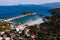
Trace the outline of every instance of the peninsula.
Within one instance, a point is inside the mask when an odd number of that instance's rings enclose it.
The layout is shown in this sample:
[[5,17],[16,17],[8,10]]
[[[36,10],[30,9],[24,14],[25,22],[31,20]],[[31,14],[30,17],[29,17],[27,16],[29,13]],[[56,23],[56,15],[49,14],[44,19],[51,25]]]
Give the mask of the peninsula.
[[22,14],[22,15],[10,18],[6,19],[3,20],[7,22],[8,22],[12,20],[14,20],[18,18],[24,17],[29,15],[33,15],[37,13],[31,12],[26,12]]

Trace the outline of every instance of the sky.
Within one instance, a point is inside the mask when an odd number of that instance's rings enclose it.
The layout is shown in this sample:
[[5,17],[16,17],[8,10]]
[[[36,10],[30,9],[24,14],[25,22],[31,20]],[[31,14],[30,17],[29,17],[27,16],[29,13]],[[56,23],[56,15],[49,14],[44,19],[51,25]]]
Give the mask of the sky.
[[25,4],[34,4],[38,5],[46,3],[58,2],[60,2],[60,0],[0,0],[0,5],[14,5]]

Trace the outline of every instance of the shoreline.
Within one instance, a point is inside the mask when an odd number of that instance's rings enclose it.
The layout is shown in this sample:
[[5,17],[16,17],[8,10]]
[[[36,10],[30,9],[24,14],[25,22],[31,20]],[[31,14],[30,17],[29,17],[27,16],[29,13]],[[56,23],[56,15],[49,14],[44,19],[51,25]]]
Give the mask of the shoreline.
[[24,23],[23,25],[26,25],[31,26],[32,25],[44,23],[43,18],[37,18],[39,19],[32,20]]
[[23,30],[25,27],[25,25],[32,26],[36,25],[34,24],[39,24],[44,23],[43,18],[37,18],[39,19],[29,21],[24,23],[25,24],[22,24],[15,28],[18,32],[19,29]]
[[[27,16],[37,14],[35,13],[31,13],[33,14],[30,13],[28,14],[26,14],[14,17],[6,19],[3,19],[4,21],[9,22],[12,20],[14,20],[20,18]],[[1,20],[2,20],[2,19],[1,18]]]
[[[28,21],[22,24],[22,25],[26,25],[30,26],[36,24],[44,23],[43,18],[44,17],[40,18],[36,18],[38,19]],[[18,16],[7,19],[0,19],[0,21],[8,22],[13,23],[17,23],[15,22],[10,21],[13,20],[23,17],[31,15],[34,15],[35,13],[31,14],[22,15]],[[18,23],[19,23],[19,22],[18,21]],[[21,23],[20,22],[20,24],[21,24]]]
[[[43,18],[36,18],[38,19],[28,21],[22,24],[18,22],[20,24],[14,29],[18,30],[21,29],[22,31],[25,27],[25,25],[32,26],[36,24],[39,24],[44,23]],[[6,22],[13,23],[13,24],[17,22],[11,22],[11,20],[15,20],[15,19],[27,16],[36,14],[34,12],[33,14],[29,14],[23,15],[18,16],[7,19],[3,19],[2,22]],[[13,25],[12,24],[12,26],[13,26]]]

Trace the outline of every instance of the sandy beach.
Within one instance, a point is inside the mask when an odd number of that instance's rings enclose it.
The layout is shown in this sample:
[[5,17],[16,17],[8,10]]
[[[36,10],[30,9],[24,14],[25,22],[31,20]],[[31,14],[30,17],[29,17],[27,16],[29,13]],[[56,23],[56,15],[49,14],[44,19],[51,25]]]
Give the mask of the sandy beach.
[[28,25],[29,26],[37,24],[44,23],[43,18],[37,18],[39,19],[32,20],[25,23],[22,25]]
[[17,32],[20,28],[22,31],[25,27],[25,25],[32,26],[36,24],[39,24],[44,23],[43,18],[39,18],[37,19],[26,22],[23,24],[20,25],[16,28]]

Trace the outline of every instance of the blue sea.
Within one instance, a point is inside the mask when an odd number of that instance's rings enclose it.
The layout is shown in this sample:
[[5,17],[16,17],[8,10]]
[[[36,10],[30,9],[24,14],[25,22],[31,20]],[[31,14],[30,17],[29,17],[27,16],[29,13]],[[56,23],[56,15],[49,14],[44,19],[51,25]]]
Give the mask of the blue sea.
[[[42,17],[38,14],[42,14],[44,16],[51,16],[51,14],[47,11],[55,8],[58,8],[60,7],[60,6],[58,7],[56,5],[59,3],[55,3],[57,4],[55,5],[54,2],[52,6],[52,2],[51,4],[47,4],[37,5],[20,5],[8,6],[0,6],[0,19],[10,18],[13,17],[21,15],[25,12],[27,11],[31,11],[37,13],[35,15],[31,15],[24,17],[13,20],[11,21],[16,22],[18,22],[23,23],[27,21],[32,20],[39,18],[40,18]],[[49,5],[50,5],[50,6],[49,7]]]

